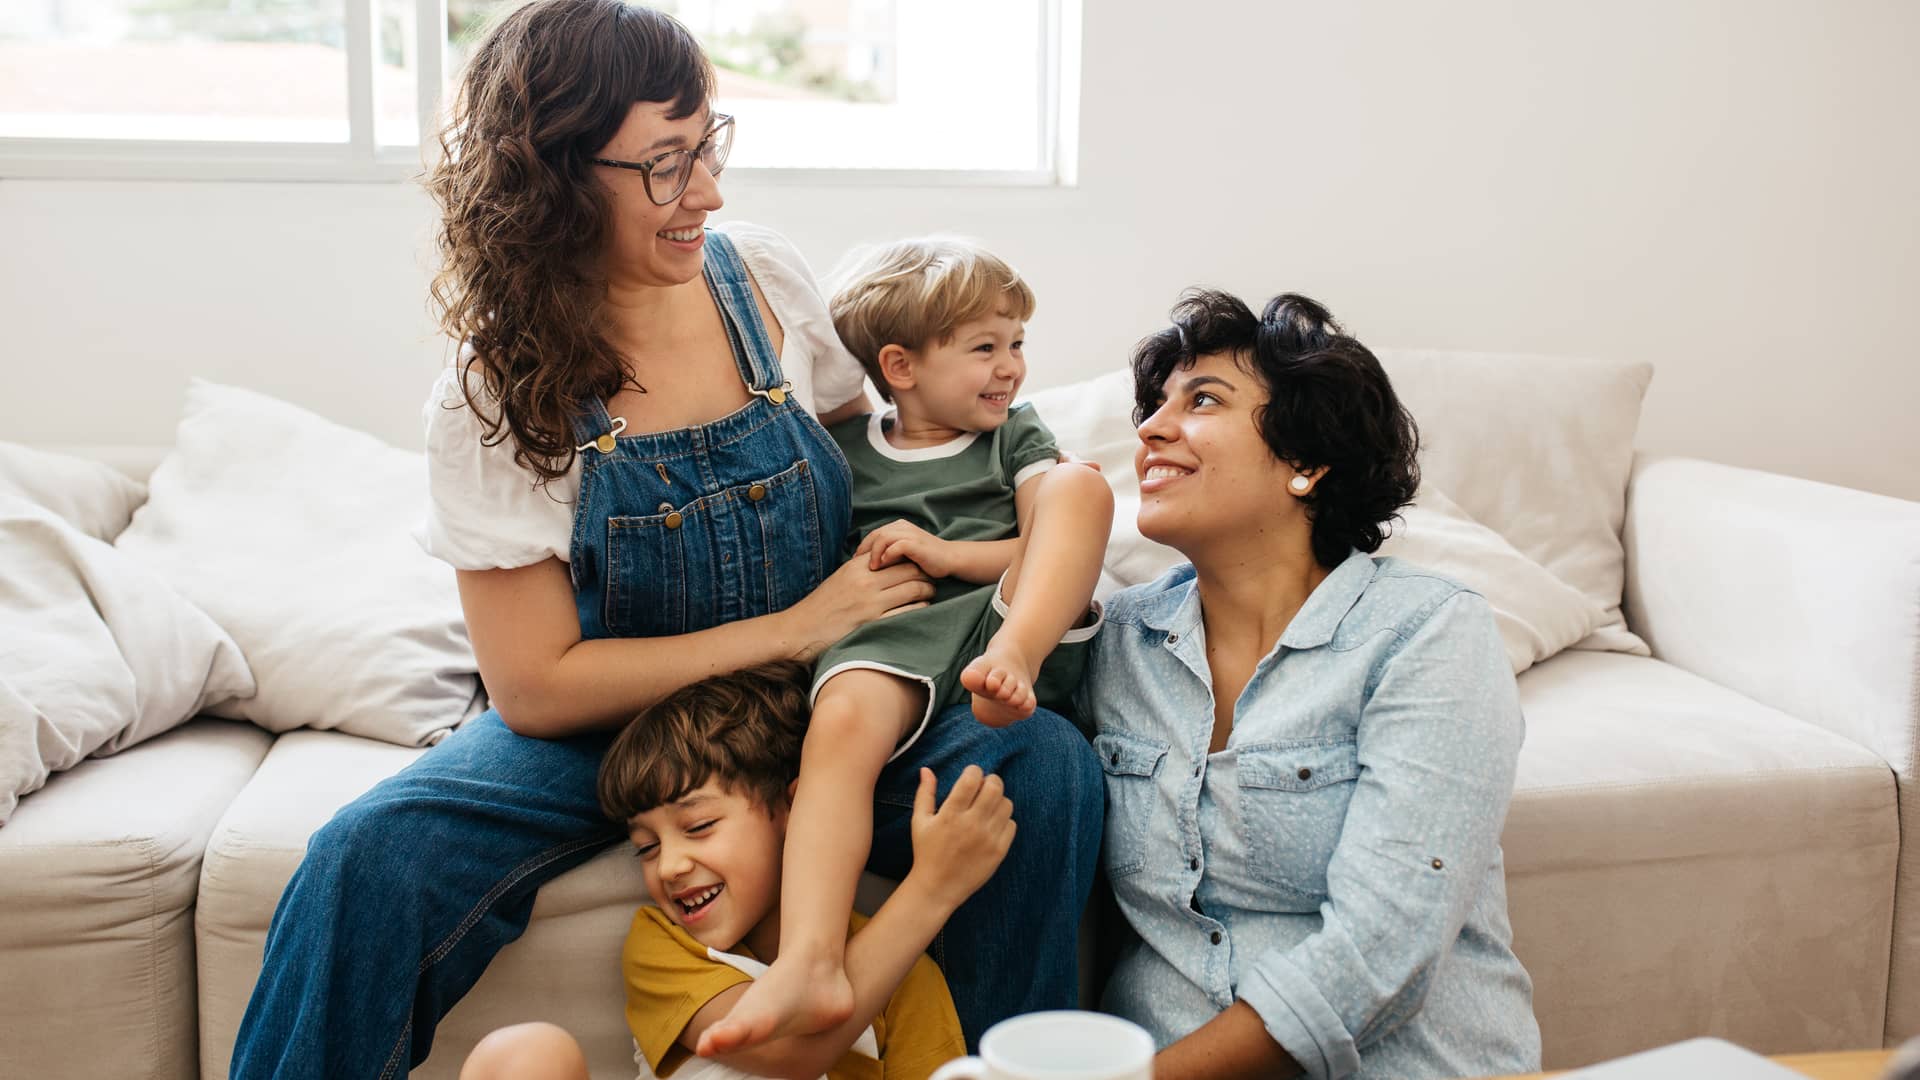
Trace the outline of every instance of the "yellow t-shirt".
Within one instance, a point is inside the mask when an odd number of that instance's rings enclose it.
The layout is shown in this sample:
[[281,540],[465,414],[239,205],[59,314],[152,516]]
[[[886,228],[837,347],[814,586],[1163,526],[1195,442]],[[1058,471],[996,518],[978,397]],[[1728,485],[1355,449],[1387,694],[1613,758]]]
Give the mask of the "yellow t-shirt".
[[[726,989],[751,980],[753,976],[727,963],[653,906],[643,906],[635,914],[623,952],[627,1020],[641,1056],[658,1077],[668,1077],[692,1056],[677,1041],[698,1010]],[[877,1060],[851,1049],[828,1071],[828,1080],[926,1080],[937,1067],[967,1052],[957,1015],[942,975],[930,958],[921,955],[870,1027],[879,1053]],[[849,934],[858,933],[868,920],[856,913],[852,916]],[[753,959],[742,947],[737,956]]]

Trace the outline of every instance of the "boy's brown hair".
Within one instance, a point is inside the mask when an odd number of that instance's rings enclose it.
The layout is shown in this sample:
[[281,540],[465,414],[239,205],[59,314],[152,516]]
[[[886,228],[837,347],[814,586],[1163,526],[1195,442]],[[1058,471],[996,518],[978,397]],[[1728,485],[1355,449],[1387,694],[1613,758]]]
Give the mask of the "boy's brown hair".
[[597,790],[600,807],[609,819],[625,825],[633,816],[677,800],[710,780],[746,795],[764,807],[772,808],[786,798],[789,786],[798,775],[802,742],[809,715],[810,667],[796,662],[780,661],[711,678],[683,688],[639,713],[616,738],[599,767]]
[[855,252],[835,275],[840,283],[829,304],[837,335],[866,370],[884,400],[892,401],[892,392],[879,368],[879,352],[890,344],[917,351],[933,344],[947,342],[962,323],[1000,313],[1024,322],[1035,310],[1034,292],[1008,263],[971,241],[958,237],[935,236],[901,240]]

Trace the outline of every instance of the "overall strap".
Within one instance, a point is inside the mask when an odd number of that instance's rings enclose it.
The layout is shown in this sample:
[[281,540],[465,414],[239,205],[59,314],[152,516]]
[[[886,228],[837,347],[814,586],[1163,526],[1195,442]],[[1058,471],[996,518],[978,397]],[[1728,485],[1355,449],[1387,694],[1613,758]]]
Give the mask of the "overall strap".
[[[618,434],[614,423],[601,400],[596,396],[590,396],[581,409],[574,413],[571,421],[575,437],[581,446],[584,456],[600,437]],[[604,454],[612,451],[610,446],[599,451]],[[624,428],[624,422],[618,426]]]
[[732,240],[721,231],[709,229],[706,233],[705,278],[719,308],[733,354],[742,379],[750,389],[761,393],[781,387],[783,379],[778,360],[766,331],[753,290],[749,272]]

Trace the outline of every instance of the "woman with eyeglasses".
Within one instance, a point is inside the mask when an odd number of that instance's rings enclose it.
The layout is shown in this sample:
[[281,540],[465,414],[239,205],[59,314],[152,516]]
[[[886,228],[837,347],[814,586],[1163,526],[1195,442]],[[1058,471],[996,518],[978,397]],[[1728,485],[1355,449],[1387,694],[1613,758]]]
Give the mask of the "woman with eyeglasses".
[[[932,585],[908,562],[877,571],[838,558],[849,524],[849,468],[821,424],[867,409],[860,365],[841,347],[805,259],[778,233],[747,225],[709,228],[735,124],[712,108],[713,69],[690,34],[671,17],[618,0],[535,0],[492,29],[467,68],[427,184],[442,209],[434,298],[443,328],[461,348],[425,407],[431,496],[424,543],[455,568],[475,656],[493,706],[320,828],[281,899],[231,1062],[232,1077],[396,1077],[428,1056],[436,1023],[476,981],[495,952],[525,930],[538,887],[624,838],[596,805],[595,770],[617,727],[648,705],[697,680],[783,658],[808,659],[858,625],[927,600]],[[969,764],[1000,775],[1028,821],[997,875],[951,918],[935,949],[969,1043],[1004,1016],[1076,1003],[1076,927],[1095,869],[1104,796],[1100,770],[1083,738],[1060,716],[1043,713],[1008,729],[949,723],[890,766],[878,785],[871,870],[898,880],[911,862],[909,828],[919,768],[932,768],[943,792]]]

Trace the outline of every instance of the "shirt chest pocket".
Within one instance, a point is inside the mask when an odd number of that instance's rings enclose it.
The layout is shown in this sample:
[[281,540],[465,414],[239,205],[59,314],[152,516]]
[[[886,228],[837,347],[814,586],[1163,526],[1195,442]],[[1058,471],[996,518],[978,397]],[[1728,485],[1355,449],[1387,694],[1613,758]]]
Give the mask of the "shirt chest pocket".
[[1117,732],[1102,732],[1095,737],[1094,746],[1105,774],[1107,795],[1104,864],[1109,879],[1117,879],[1137,872],[1145,866],[1149,830],[1161,801],[1155,779],[1170,748],[1168,743]]
[[1236,756],[1240,803],[1239,825],[1251,875],[1260,882],[1317,902],[1326,896],[1328,864],[1338,843],[1359,773],[1356,743],[1349,741],[1270,745],[1240,748]]

